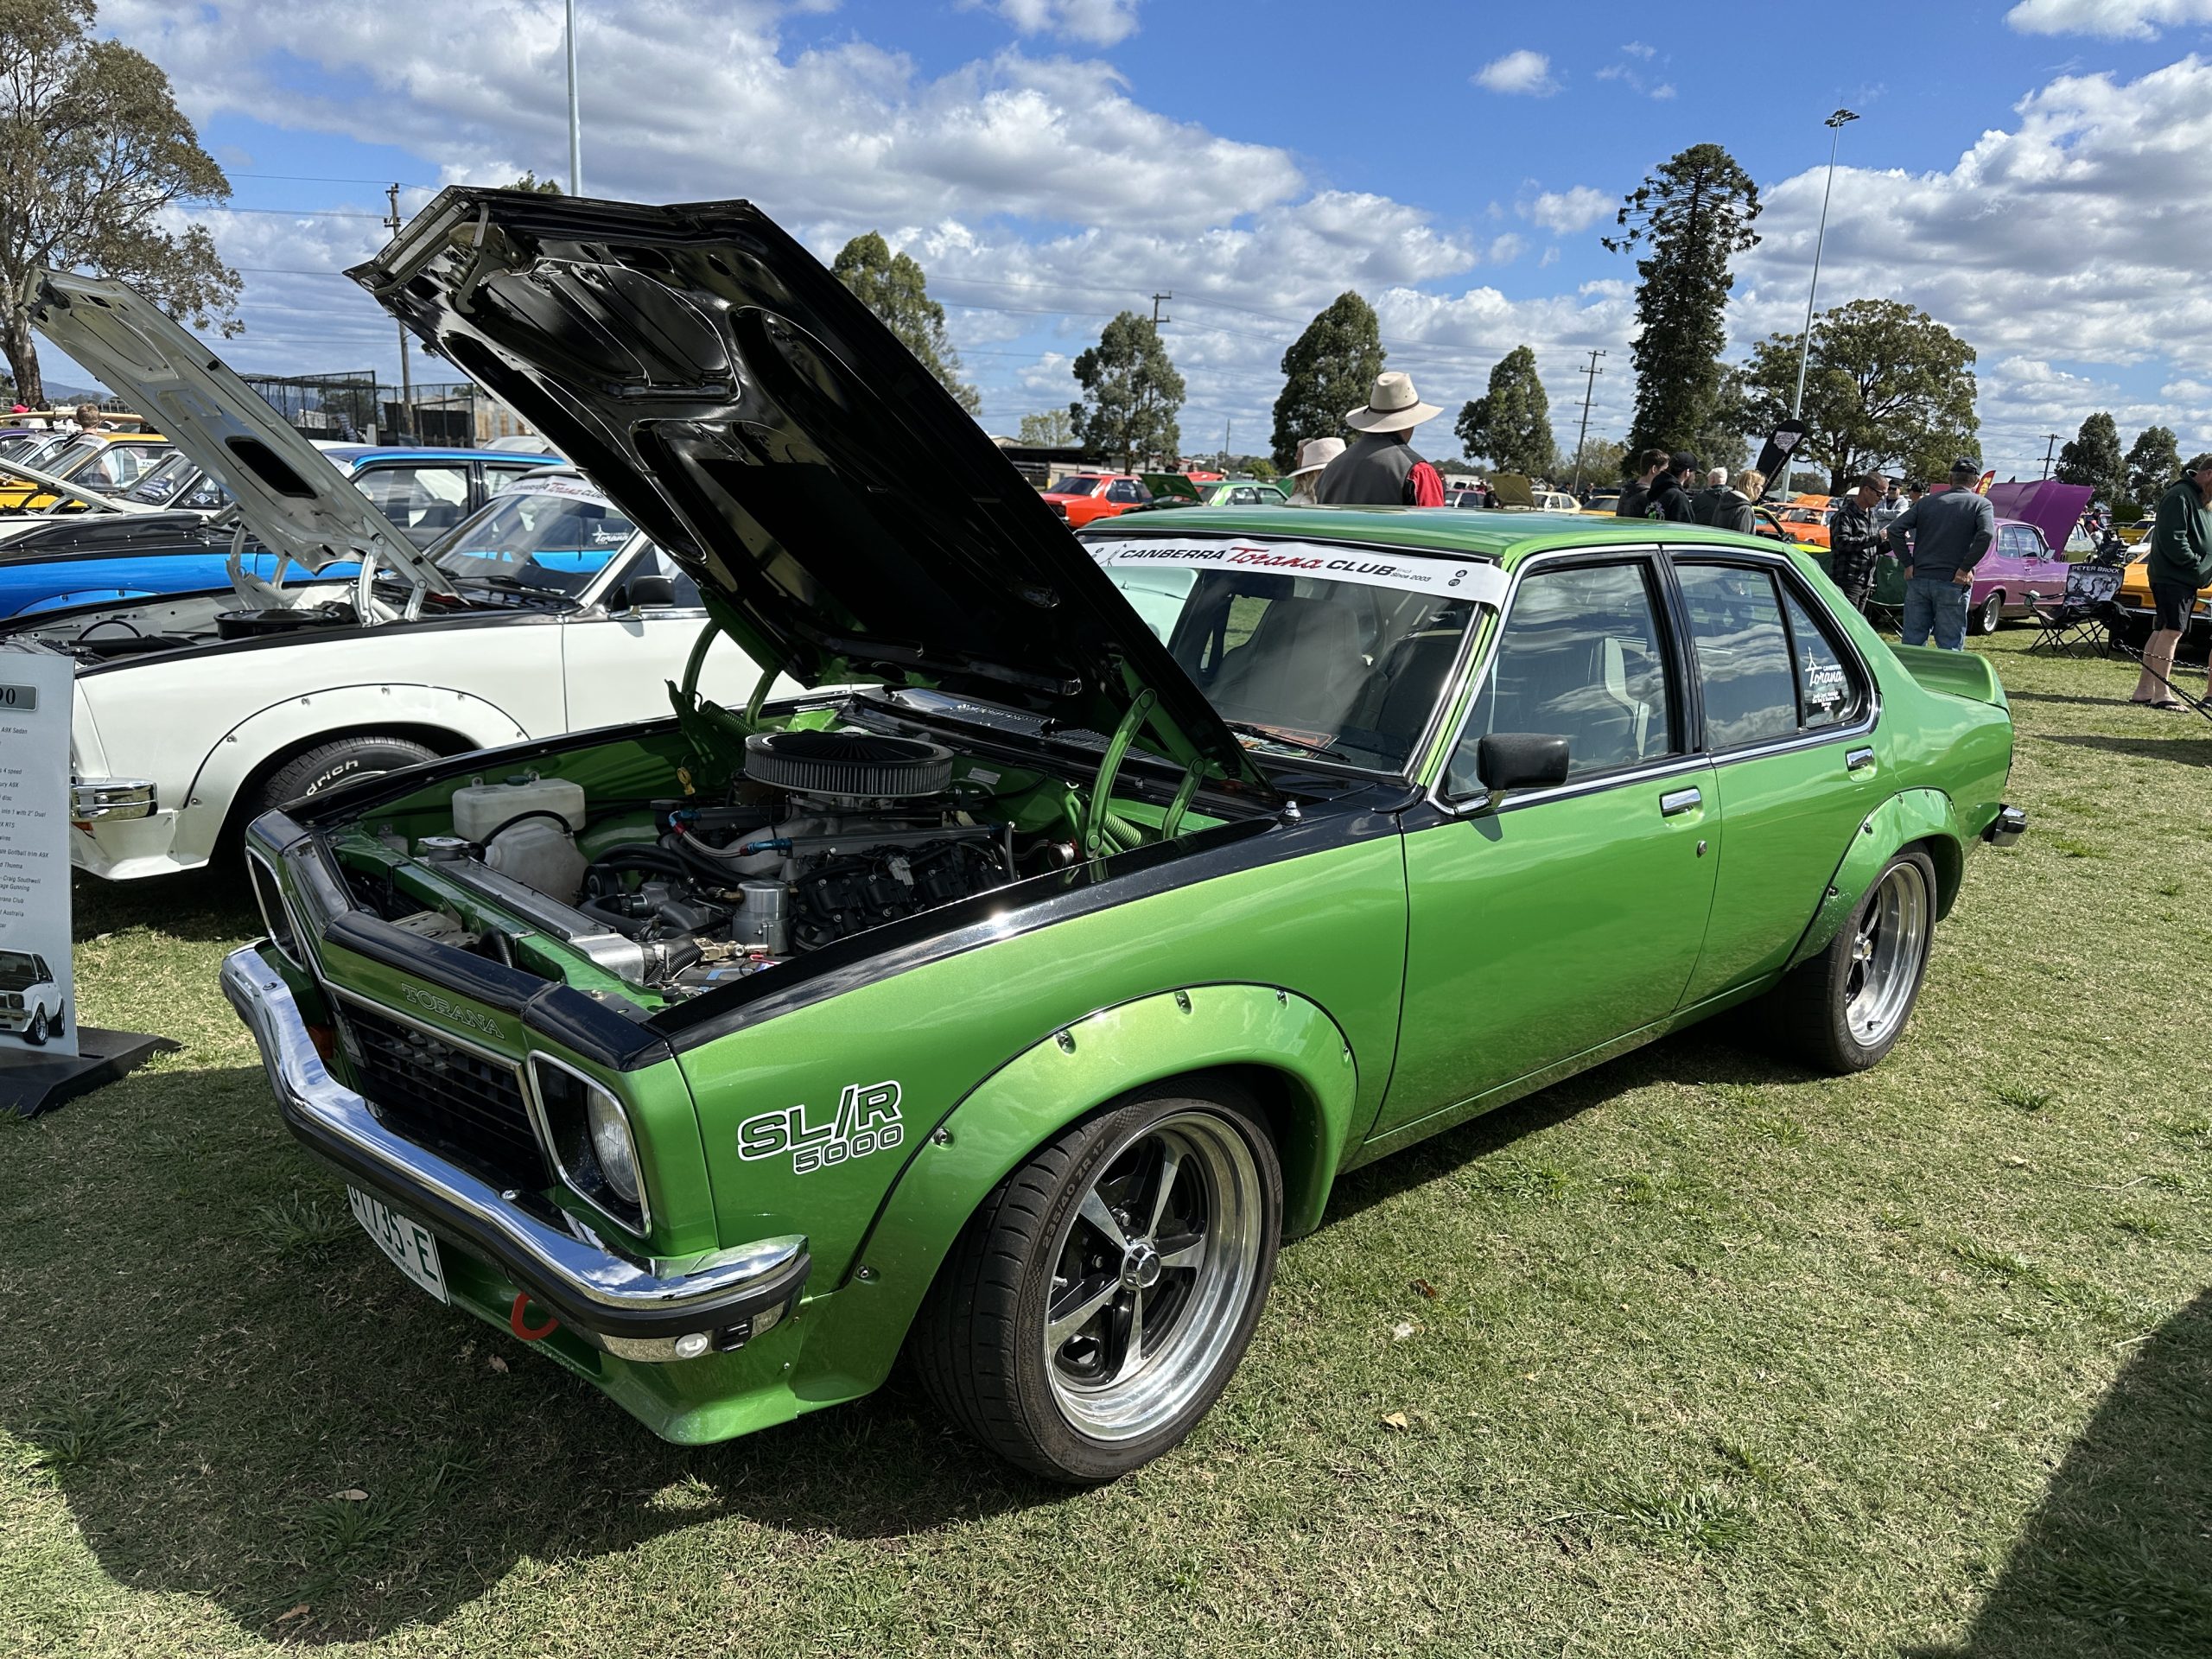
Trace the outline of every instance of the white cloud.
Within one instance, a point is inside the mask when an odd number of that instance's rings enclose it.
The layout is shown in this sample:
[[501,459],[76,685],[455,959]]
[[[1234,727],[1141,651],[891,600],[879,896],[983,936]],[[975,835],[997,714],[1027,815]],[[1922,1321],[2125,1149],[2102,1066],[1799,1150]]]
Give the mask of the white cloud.
[[2023,0],[2006,14],[2006,22],[2018,32],[2044,35],[2083,34],[2113,39],[2150,40],[2155,38],[2162,27],[2212,24],[2212,0]]
[[1656,56],[1656,48],[1641,41],[1630,41],[1623,45],[1620,49],[1626,55],[1647,60]]
[[995,12],[1020,34],[1052,34],[1101,46],[1113,46],[1136,31],[1138,0],[963,0],[967,9],[981,7]]
[[1672,83],[1662,83],[1650,90],[1648,96],[1656,100],[1667,100],[1674,99],[1677,94],[1677,90]]
[[1472,78],[1474,84],[1493,92],[1546,97],[1560,90],[1560,83],[1552,76],[1548,57],[1532,50],[1519,48],[1486,64]]
[[1518,258],[1526,249],[1526,240],[1516,233],[1509,232],[1493,238],[1486,251],[1486,261],[1492,264],[1508,264]]
[[1576,186],[1565,192],[1545,192],[1519,207],[1518,212],[1538,226],[1561,236],[1579,232],[1599,220],[1613,204],[1614,198],[1590,186]]

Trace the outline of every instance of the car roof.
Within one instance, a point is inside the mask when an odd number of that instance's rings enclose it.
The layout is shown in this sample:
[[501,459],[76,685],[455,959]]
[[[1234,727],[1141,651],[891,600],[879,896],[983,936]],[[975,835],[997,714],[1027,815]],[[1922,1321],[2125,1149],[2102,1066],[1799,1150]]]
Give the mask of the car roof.
[[1777,545],[1772,539],[1659,520],[1632,520],[1633,530],[1624,535],[1619,520],[1609,521],[1583,513],[1397,507],[1224,508],[1195,506],[1169,514],[1119,517],[1080,531],[1084,540],[1110,540],[1137,535],[1174,537],[1207,533],[1383,545],[1415,553],[1469,555],[1494,559],[1510,569],[1534,553],[1577,546],[1605,547],[1660,543],[1731,545],[1772,552]]

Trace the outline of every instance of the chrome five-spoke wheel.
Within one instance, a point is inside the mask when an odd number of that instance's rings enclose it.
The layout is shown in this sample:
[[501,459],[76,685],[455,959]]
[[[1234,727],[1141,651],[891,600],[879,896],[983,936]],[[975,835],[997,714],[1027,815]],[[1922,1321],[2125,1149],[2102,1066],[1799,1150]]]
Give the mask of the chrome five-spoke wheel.
[[1271,1128],[1258,1107],[1229,1081],[1207,1077],[1156,1085],[1079,1122],[1039,1149],[989,1196],[941,1269],[916,1328],[912,1350],[925,1385],[949,1414],[978,1440],[1031,1471],[1071,1482],[1108,1481],[1179,1444],[1220,1395],[1248,1347],[1272,1279],[1282,1210],[1282,1175]]

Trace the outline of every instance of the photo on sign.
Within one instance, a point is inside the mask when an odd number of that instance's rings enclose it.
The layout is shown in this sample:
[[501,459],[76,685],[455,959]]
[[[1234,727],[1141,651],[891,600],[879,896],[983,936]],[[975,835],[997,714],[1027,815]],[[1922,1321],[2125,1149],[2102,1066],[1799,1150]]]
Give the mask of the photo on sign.
[[73,666],[68,659],[0,652],[0,1056],[75,1055],[77,1046],[70,946],[70,864],[67,815],[70,788],[68,744],[73,693]]

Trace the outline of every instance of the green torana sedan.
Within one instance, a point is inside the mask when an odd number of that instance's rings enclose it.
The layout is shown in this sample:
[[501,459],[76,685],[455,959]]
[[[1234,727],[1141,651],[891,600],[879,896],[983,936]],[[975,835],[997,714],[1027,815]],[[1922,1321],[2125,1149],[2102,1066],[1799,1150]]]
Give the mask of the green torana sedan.
[[[225,987],[259,1041],[287,1124],[350,1183],[363,1225],[426,1291],[527,1341],[674,1441],[719,1440],[868,1394],[904,1351],[950,1418],[1026,1469],[1077,1483],[1109,1479],[1175,1447],[1230,1382],[1263,1310],[1281,1243],[1318,1227],[1341,1173],[1749,998],[1792,1054],[1832,1072],[1874,1065],[1900,1038],[1971,848],[2017,836],[2006,699],[1983,659],[1885,645],[1798,550],[1686,526],[1515,512],[1190,508],[1068,534],[936,383],[800,245],[744,202],[658,207],[453,189],[354,275],[423,340],[529,417],[676,561],[711,620],[662,720],[439,761],[313,795],[252,824],[248,855],[270,936],[226,963]],[[699,665],[716,638],[815,692],[736,709],[698,698]]]

